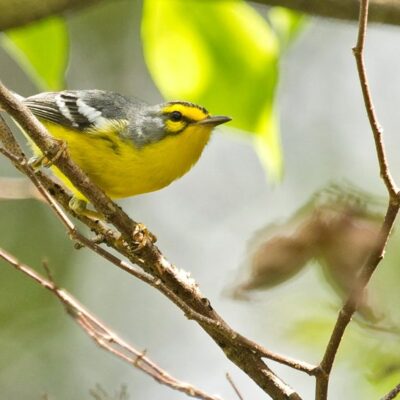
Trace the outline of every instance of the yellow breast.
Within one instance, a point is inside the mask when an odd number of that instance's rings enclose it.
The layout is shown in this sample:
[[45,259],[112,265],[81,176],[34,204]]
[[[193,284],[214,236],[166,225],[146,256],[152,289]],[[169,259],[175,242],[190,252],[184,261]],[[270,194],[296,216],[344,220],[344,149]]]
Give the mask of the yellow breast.
[[[41,121],[53,136],[67,142],[70,156],[87,174],[90,178],[112,198],[121,198],[158,190],[166,186],[189,171],[199,158],[210,137],[212,127],[205,125],[191,125],[180,134],[168,136],[161,141],[138,148],[129,140],[123,139],[115,132],[90,133],[71,130],[47,121]],[[85,198],[56,167],[52,167],[56,175],[73,191],[74,195],[83,199]]]

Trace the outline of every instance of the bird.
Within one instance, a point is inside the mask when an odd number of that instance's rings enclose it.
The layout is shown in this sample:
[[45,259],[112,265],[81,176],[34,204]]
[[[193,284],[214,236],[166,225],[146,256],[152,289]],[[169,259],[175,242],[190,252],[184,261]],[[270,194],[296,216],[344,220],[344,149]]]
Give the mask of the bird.
[[[202,106],[186,101],[170,101],[155,105],[150,105],[136,98],[108,91],[95,89],[91,90],[67,90],[56,92],[45,92],[20,99],[40,121],[51,135],[65,143],[71,158],[88,176],[101,189],[112,199],[118,199],[155,191],[165,187],[188,172],[200,157],[215,127],[232,119],[226,116],[213,116]],[[71,191],[73,195],[69,204],[70,208],[77,213],[98,218],[99,214],[87,208],[88,200],[55,165],[50,165],[51,170]],[[43,165],[44,157],[38,147],[31,142],[34,155],[32,165],[37,168]]]

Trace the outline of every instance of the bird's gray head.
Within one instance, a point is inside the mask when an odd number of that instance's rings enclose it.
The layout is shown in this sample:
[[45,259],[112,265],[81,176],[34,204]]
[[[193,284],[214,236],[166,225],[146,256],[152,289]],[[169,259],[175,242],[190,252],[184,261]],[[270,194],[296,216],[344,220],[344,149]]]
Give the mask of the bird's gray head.
[[192,103],[180,101],[174,101],[152,106],[141,105],[139,110],[135,110],[130,119],[133,121],[130,133],[133,137],[133,140],[140,146],[157,142],[168,136],[181,134],[188,127],[195,124],[204,125],[204,128],[210,130],[215,126],[230,120],[228,117],[211,117],[206,109],[202,107]]

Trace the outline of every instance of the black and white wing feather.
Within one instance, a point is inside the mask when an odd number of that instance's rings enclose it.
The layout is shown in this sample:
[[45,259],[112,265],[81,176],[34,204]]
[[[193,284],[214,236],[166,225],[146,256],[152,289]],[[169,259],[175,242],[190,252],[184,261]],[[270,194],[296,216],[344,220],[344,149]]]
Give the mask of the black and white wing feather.
[[32,112],[36,117],[77,130],[85,130],[93,128],[100,128],[109,124],[113,121],[119,124],[126,119],[129,111],[129,100],[120,94],[98,90],[84,90],[80,91],[47,92],[32,96],[25,99],[24,103]]

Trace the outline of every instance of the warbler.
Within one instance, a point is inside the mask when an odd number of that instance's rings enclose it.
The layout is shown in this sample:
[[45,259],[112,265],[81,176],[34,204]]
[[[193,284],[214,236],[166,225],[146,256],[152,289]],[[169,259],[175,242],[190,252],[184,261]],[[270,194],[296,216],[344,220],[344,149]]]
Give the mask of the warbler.
[[[72,160],[110,197],[114,199],[122,198],[159,190],[188,172],[198,160],[211,135],[213,128],[220,124],[228,122],[231,118],[224,116],[213,116],[203,107],[186,101],[172,101],[156,105],[149,105],[135,98],[130,98],[117,93],[99,90],[67,90],[59,92],[45,92],[27,98],[23,98],[23,102],[41,122],[52,136],[65,142]],[[85,196],[54,166],[50,166],[54,172],[74,194],[69,206],[78,213],[90,215]],[[32,145],[38,160],[42,160],[40,149]]]

